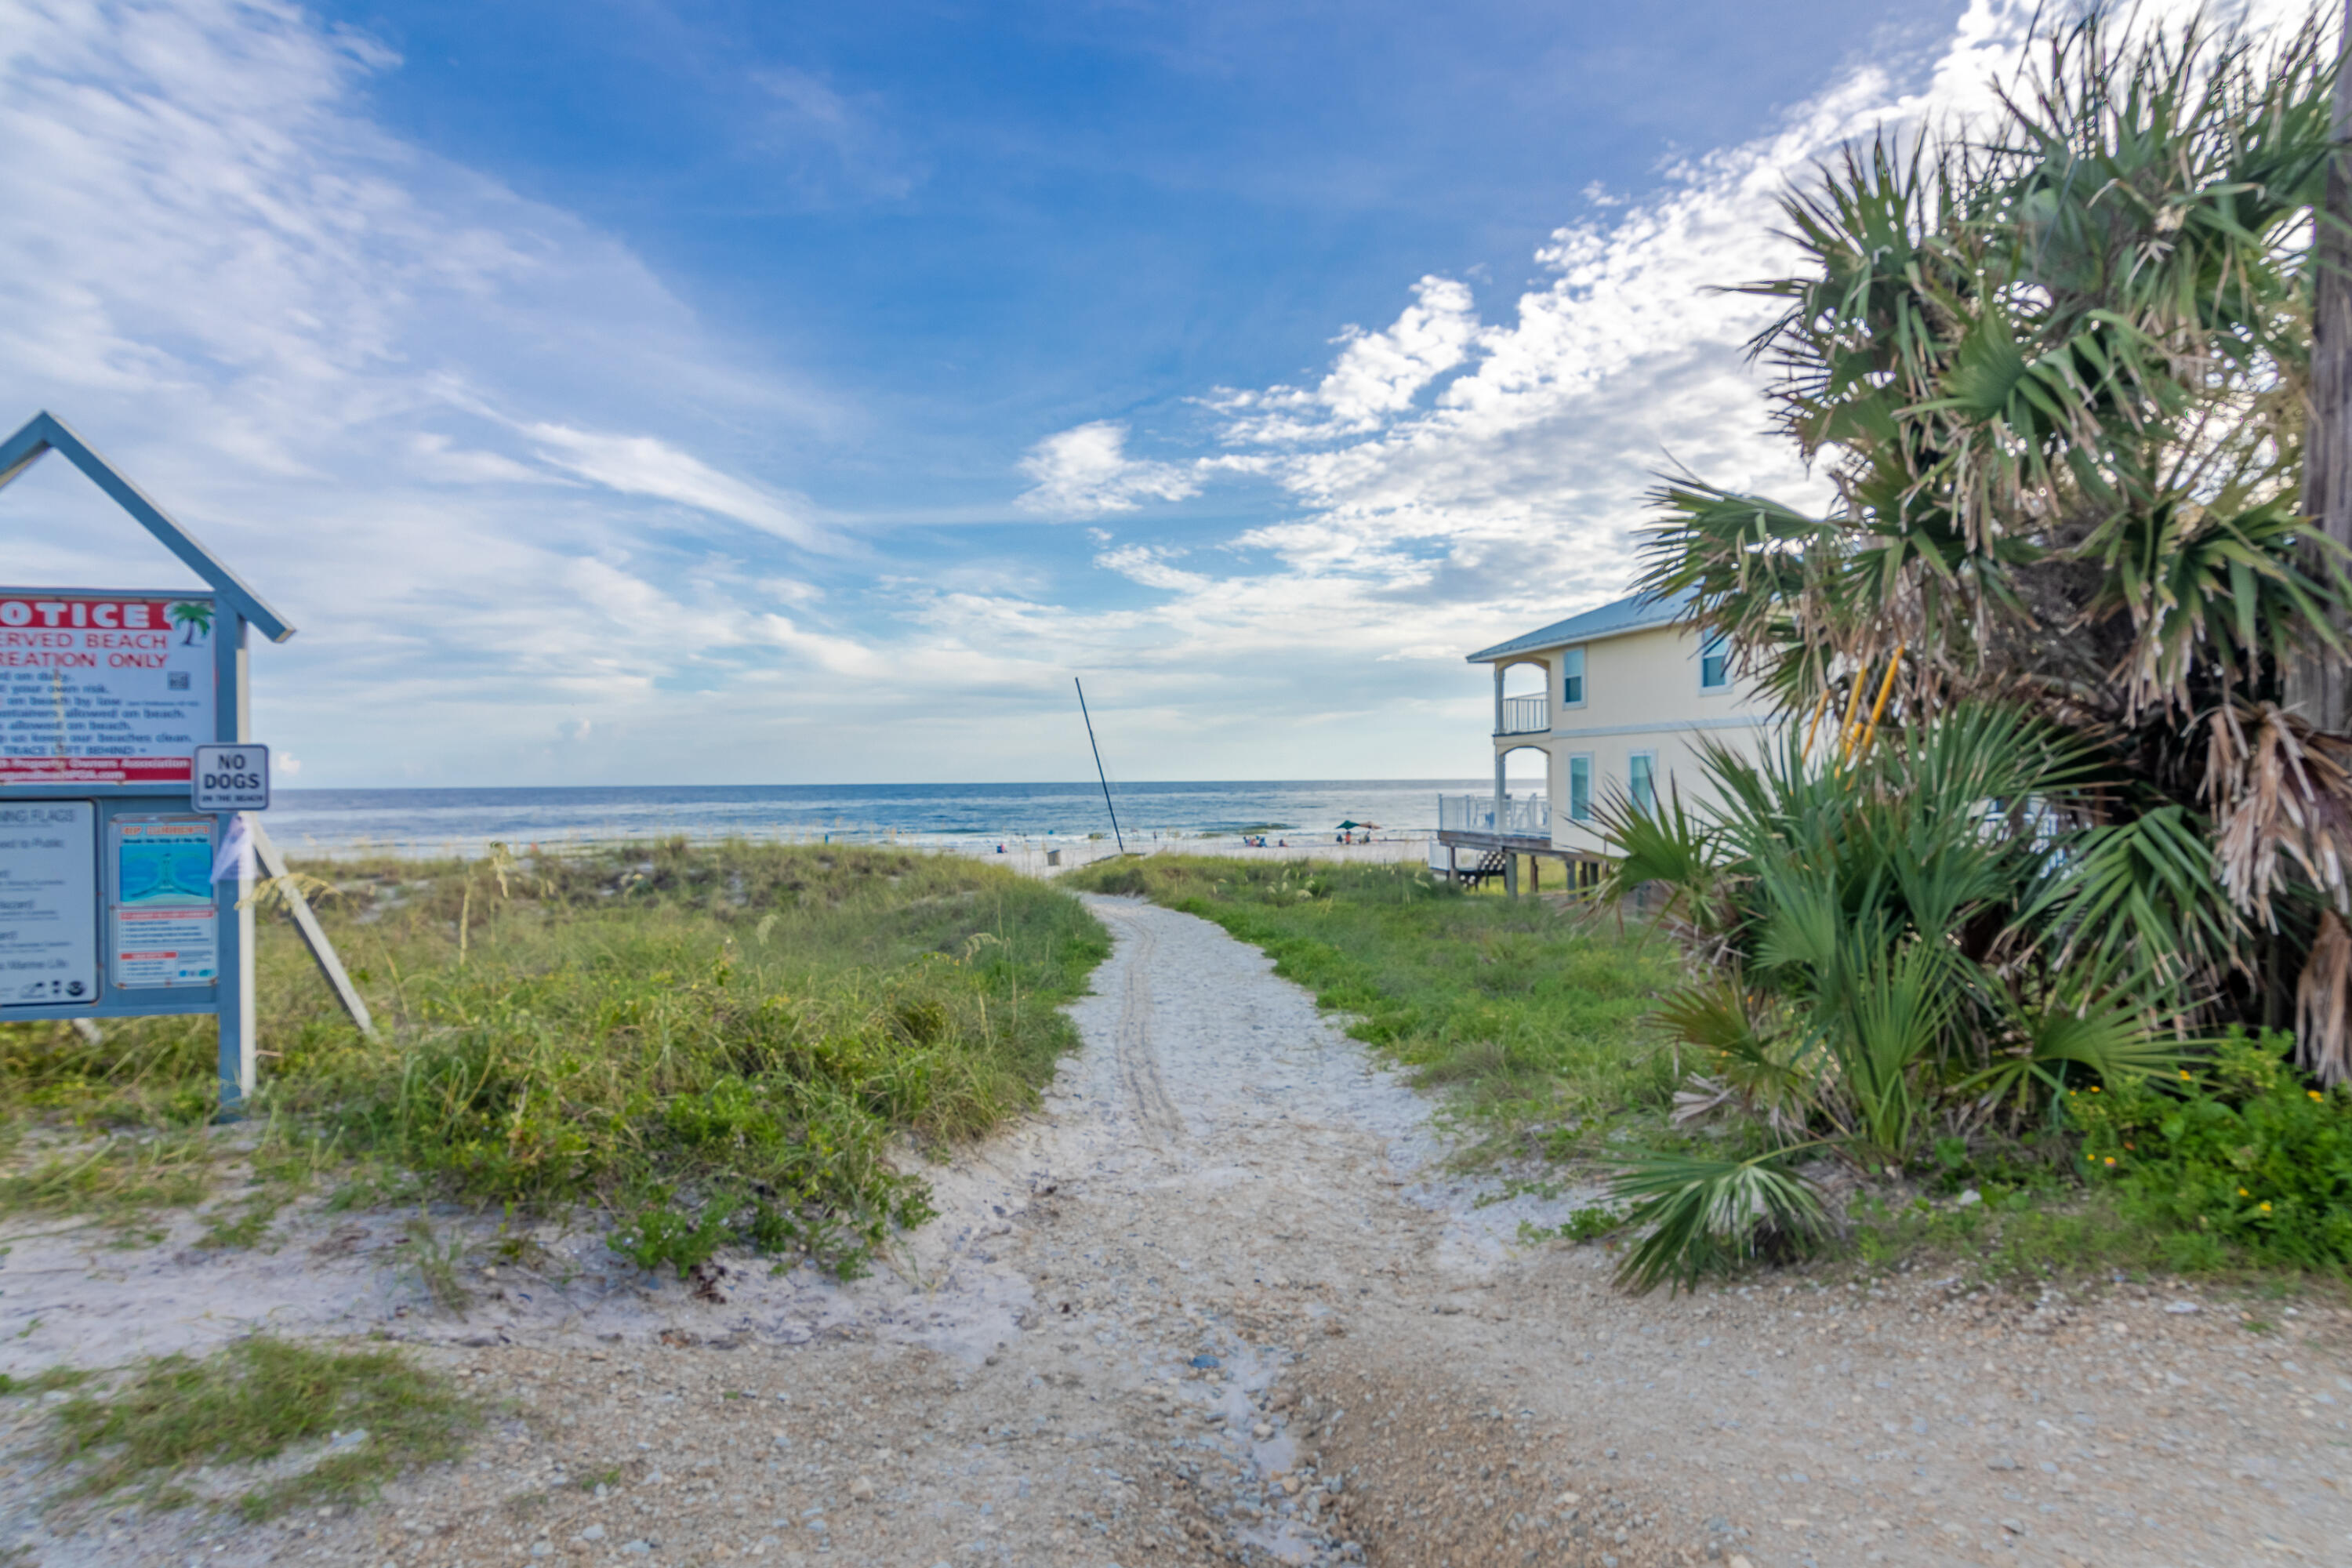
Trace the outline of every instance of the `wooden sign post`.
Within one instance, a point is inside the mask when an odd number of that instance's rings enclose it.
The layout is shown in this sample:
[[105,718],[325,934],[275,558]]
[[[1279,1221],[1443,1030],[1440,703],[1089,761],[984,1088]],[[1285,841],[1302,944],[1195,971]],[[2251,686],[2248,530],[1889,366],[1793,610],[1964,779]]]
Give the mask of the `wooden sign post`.
[[194,747],[250,742],[249,631],[283,643],[295,629],[228,568],[62,423],[42,412],[0,446],[0,487],[48,451],[62,455],[207,584],[201,592],[0,587],[0,1022],[209,1013],[217,1016],[221,1106],[231,1112],[255,1088],[253,857],[222,855],[238,816],[192,810]]

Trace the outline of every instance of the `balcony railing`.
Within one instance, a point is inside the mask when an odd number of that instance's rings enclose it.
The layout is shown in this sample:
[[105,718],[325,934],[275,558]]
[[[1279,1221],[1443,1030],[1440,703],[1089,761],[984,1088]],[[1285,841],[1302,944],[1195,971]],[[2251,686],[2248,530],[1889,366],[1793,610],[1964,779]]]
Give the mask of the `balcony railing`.
[[1497,734],[1545,733],[1550,729],[1548,694],[1506,697],[1503,700],[1502,725]]
[[1496,798],[1491,795],[1440,795],[1438,821],[1440,830],[1549,839],[1550,836],[1549,804],[1543,796],[1504,797],[1501,803],[1501,825],[1497,827]]

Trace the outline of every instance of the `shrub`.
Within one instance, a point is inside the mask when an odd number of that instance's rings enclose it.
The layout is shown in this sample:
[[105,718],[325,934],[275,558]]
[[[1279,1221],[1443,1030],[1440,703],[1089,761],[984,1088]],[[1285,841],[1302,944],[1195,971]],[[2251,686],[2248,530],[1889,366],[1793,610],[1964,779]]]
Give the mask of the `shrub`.
[[2293,1043],[2284,1034],[2232,1030],[2201,1076],[2182,1068],[2174,1083],[2158,1089],[2127,1082],[2075,1090],[2066,1100],[2068,1115],[2083,1132],[2083,1163],[2090,1181],[2112,1184],[2126,1218],[2158,1229],[2158,1244],[2172,1266],[2188,1270],[2248,1262],[2333,1271],[2352,1266],[2352,1095],[2313,1089],[2288,1063]]

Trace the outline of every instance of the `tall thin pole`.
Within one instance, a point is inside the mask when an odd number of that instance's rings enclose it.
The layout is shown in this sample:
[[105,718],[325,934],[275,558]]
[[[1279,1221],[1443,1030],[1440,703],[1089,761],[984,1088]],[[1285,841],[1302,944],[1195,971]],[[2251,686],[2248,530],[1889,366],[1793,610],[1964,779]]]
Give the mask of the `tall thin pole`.
[[[2352,3],[2347,3],[2339,37],[2339,65],[2333,102],[2333,136],[2338,149],[2331,159],[2321,209],[2315,218],[2313,250],[2316,271],[2313,346],[2309,386],[2311,405],[2305,442],[2303,506],[2315,531],[2341,546],[2352,546],[2352,168],[2345,146],[2352,138]],[[2306,648],[2291,660],[2285,680],[2287,703],[2321,731],[2352,733],[2352,672],[2342,654],[2326,648]],[[2325,573],[2340,569],[2341,561],[2315,544],[2309,559]]]
[[1089,742],[1097,768],[1097,773],[1109,815],[1119,853],[1124,855],[1124,845],[1099,753],[1099,750],[1084,698],[1082,681],[1074,676],[1074,680],[1089,739]]

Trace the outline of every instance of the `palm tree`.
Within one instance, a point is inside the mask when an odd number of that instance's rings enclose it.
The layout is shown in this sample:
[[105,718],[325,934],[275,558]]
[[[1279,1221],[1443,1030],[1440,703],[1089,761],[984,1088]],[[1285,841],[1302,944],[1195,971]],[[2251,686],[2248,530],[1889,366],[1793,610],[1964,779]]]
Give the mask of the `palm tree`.
[[194,646],[198,630],[209,633],[213,620],[213,608],[209,604],[200,601],[184,601],[173,604],[168,614],[171,621],[186,628],[183,646]]
[[2115,884],[2075,890],[2092,907],[2173,908],[2192,941],[2158,922],[2128,935],[2152,970],[2194,965],[2193,1010],[2206,1022],[2295,1023],[2304,1064],[2331,1081],[2352,1075],[2352,741],[2322,733],[2284,705],[2285,673],[2301,660],[2342,660],[2352,592],[2342,557],[2300,514],[2313,288],[2310,233],[2328,174],[2336,61],[2316,18],[2271,43],[2197,23],[2128,37],[2097,16],[2053,32],[1989,131],[1877,137],[1783,204],[1804,265],[1795,275],[1747,286],[1788,306],[1752,347],[1776,367],[1774,419],[1833,482],[1838,502],[1824,516],[1685,478],[1662,487],[1643,587],[1695,592],[1696,614],[1832,758],[1865,751],[1879,728],[1926,729],[1966,701],[2013,704],[2090,745],[2103,770],[2097,786],[2069,797],[2075,826],[2097,826],[2104,852],[2072,873]]

